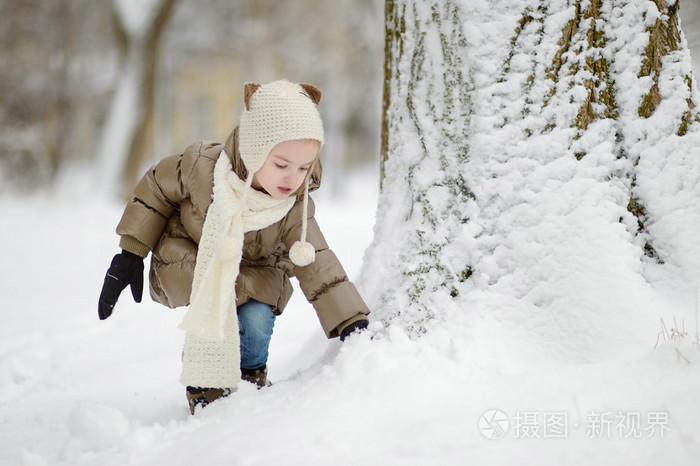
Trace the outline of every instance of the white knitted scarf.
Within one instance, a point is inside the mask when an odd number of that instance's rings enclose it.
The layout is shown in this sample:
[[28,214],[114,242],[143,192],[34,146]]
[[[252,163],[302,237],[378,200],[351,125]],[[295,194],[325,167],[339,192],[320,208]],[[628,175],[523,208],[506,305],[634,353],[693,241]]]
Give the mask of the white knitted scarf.
[[[179,327],[192,335],[202,339],[220,341],[224,339],[227,317],[231,311],[235,313],[236,294],[235,287],[240,268],[244,238],[244,233],[265,228],[281,220],[290,210],[295,202],[295,195],[278,201],[269,195],[251,188],[252,176],[248,176],[246,181],[241,180],[233,170],[228,156],[223,150],[215,166],[214,175],[213,201],[207,212],[198,249],[188,312]],[[236,328],[226,331],[237,334],[237,319],[230,319]]]

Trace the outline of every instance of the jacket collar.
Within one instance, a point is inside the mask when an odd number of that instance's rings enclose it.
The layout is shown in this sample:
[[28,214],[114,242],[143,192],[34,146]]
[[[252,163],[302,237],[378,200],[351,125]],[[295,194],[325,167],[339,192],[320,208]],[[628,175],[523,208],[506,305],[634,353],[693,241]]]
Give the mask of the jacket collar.
[[229,135],[224,145],[224,149],[230,160],[233,170],[242,180],[246,180],[246,170],[238,150],[238,126]]

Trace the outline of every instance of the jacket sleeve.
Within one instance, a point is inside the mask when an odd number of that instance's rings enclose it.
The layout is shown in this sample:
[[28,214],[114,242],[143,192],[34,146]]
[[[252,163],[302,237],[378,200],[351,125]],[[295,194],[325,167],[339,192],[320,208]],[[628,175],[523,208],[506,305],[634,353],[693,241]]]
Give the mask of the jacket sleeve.
[[[338,337],[344,327],[358,320],[365,319],[369,310],[353,283],[349,280],[340,262],[328,245],[314,217],[315,208],[312,200],[309,198],[307,229],[307,241],[315,247],[316,257],[314,262],[304,267],[295,267],[294,272],[307,299],[314,307],[322,327],[328,338]],[[284,239],[285,246],[289,249],[293,243],[300,239],[301,225],[301,215],[298,215],[298,221],[287,230]]]
[[183,153],[165,158],[149,169],[137,184],[134,190],[133,196],[127,205],[116,230],[117,234],[121,235],[120,247],[145,257],[149,251],[153,250],[161,236],[168,220],[182,200],[188,197],[187,186],[187,178],[191,170]]

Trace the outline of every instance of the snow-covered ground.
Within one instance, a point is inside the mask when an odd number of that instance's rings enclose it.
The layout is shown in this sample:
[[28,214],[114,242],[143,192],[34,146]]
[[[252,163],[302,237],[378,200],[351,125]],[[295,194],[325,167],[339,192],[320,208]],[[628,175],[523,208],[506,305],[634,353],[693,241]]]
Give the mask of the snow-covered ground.
[[[699,353],[691,346],[696,330],[697,308],[651,309],[640,304],[639,322],[610,321],[621,343],[598,362],[576,363],[537,361],[518,322],[499,321],[500,310],[519,303],[485,290],[472,294],[468,309],[445,309],[451,325],[441,325],[413,341],[399,328],[381,329],[373,322],[374,340],[366,333],[342,343],[325,340],[311,308],[297,292],[291,305],[277,322],[270,358],[271,388],[259,391],[244,383],[236,394],[216,403],[192,417],[189,413],[178,373],[183,333],[176,329],[184,310],[169,310],[147,300],[136,305],[125,292],[110,320],[98,321],[96,303],[105,270],[117,246],[113,230],[122,210],[121,203],[91,198],[78,178],[71,188],[26,198],[0,197],[2,321],[0,328],[0,464],[182,465],[186,464],[267,465],[356,464],[695,464],[700,453]],[[373,173],[353,177],[346,197],[337,200],[317,195],[318,221],[352,278],[358,278],[363,251],[371,240],[378,181]],[[657,342],[663,316],[668,333],[685,328],[689,335],[681,343]],[[641,344],[629,346],[628,329],[644,328]],[[594,299],[607,301],[614,291],[606,290]],[[494,426],[509,427],[499,440]]]

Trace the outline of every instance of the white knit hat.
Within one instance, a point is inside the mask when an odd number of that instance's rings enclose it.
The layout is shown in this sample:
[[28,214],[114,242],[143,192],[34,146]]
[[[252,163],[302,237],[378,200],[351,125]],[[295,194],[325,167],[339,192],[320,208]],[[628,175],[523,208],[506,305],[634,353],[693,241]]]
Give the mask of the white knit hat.
[[[283,79],[263,85],[246,82],[244,94],[245,107],[240,118],[239,133],[239,153],[247,171],[246,185],[250,186],[254,175],[263,165],[272,149],[278,144],[286,141],[308,139],[317,140],[323,146],[324,140],[323,125],[317,107],[321,97],[321,91],[309,84],[295,84]],[[304,187],[302,228],[300,241],[295,242],[289,252],[289,257],[296,266],[305,266],[315,261],[315,251],[314,246],[306,242],[308,199],[308,179]]]

